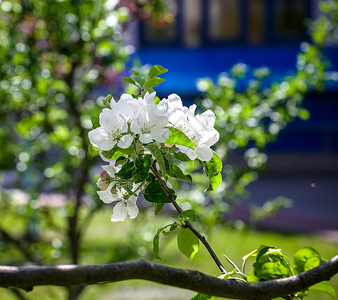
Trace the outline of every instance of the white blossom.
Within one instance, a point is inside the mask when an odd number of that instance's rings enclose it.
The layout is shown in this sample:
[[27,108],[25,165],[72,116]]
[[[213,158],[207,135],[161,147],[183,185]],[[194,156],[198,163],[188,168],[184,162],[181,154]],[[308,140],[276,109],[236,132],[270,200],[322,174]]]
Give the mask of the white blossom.
[[135,134],[138,134],[142,143],[150,143],[154,140],[163,143],[168,139],[170,131],[166,127],[168,124],[168,119],[165,115],[161,115],[161,113],[154,104],[145,104],[140,110],[137,117],[131,122],[130,130]]
[[116,144],[122,148],[128,148],[131,144],[134,138],[129,134],[127,134],[128,128],[127,121],[118,114],[112,111],[111,109],[105,108],[101,113],[99,117],[100,127],[96,128],[92,130],[88,133],[89,139],[92,144],[102,150],[107,151],[113,148]]
[[185,153],[190,159],[195,160],[197,157],[203,161],[208,161],[213,157],[213,153],[210,147],[216,143],[219,139],[219,135],[218,131],[214,128],[215,120],[215,114],[209,110],[201,114],[195,116],[196,105],[191,105],[189,108],[175,109],[172,112],[169,117],[169,122],[176,128],[180,130],[184,133],[191,139],[195,146],[195,150],[185,146],[177,145],[181,152]]
[[126,218],[128,214],[130,218],[130,219],[134,219],[138,214],[139,210],[136,204],[137,198],[136,196],[132,195],[131,195],[129,199],[120,201],[115,205],[113,209],[113,213],[111,217],[111,221],[113,222],[124,221]]
[[123,196],[122,191],[121,191],[113,186],[117,184],[115,182],[111,182],[107,188],[108,189],[106,189],[102,191],[97,191],[97,193],[99,196],[100,200],[107,204],[112,203],[112,202],[121,200]]
[[[141,143],[146,144],[154,142],[165,143],[169,136],[171,126],[183,132],[193,142],[195,149],[190,148],[182,145],[176,145],[179,150],[193,160],[197,158],[203,161],[208,161],[213,157],[213,152],[210,147],[216,143],[219,138],[219,134],[214,127],[215,123],[215,114],[209,110],[201,114],[195,115],[196,105],[191,105],[189,108],[183,105],[181,98],[175,94],[169,95],[167,99],[163,99],[156,105],[154,101],[156,94],[147,92],[144,96],[137,99],[128,94],[122,94],[118,101],[112,100],[110,103],[110,108],[104,108],[99,117],[99,127],[89,132],[89,139],[92,144],[100,149],[99,153],[103,161],[109,163],[101,167],[105,170],[100,175],[97,185],[100,189],[97,193],[102,201],[107,204],[115,203],[111,219],[112,222],[123,221],[128,216],[132,219],[138,215],[139,210],[137,206],[137,194],[141,191],[142,183],[134,184],[130,192],[129,188],[124,188],[130,182],[114,176],[121,170],[121,165],[115,166],[116,160],[106,158],[101,151],[108,151],[117,146],[125,149],[130,147],[134,140],[138,138]],[[143,148],[142,153],[148,153]],[[125,155],[126,158],[130,156]]]

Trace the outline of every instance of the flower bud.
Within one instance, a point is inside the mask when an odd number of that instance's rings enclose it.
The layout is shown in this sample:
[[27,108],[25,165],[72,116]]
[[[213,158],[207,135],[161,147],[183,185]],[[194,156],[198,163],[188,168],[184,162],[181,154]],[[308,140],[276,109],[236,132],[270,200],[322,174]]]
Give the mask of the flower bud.
[[99,178],[97,183],[96,183],[99,189],[102,191],[106,190],[108,187],[110,182],[110,178],[109,174],[105,171],[100,173],[100,178]]

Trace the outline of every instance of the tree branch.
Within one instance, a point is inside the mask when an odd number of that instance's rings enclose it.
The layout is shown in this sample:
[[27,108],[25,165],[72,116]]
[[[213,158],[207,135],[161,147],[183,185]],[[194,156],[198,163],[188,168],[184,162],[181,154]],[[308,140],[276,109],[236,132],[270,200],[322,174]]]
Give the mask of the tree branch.
[[223,280],[195,271],[170,267],[151,262],[140,260],[88,266],[67,265],[47,266],[30,266],[26,267],[8,266],[0,266],[0,287],[15,287],[24,289],[30,291],[34,286],[45,285],[65,286],[78,285],[83,285],[114,282],[135,279],[141,279],[200,292],[205,294],[236,299],[269,299],[281,296],[285,296],[302,290],[316,283],[326,280],[328,280],[338,272],[338,255],[314,269],[295,276],[281,279],[256,283],[250,283],[238,282],[234,280]]
[[[203,244],[213,259],[217,266],[223,274],[227,273],[224,267],[220,261],[210,245],[205,238],[205,237],[200,234],[189,221],[184,221],[185,224]],[[172,195],[163,181],[157,170],[155,162],[154,163],[151,168],[155,176],[159,182],[162,188],[179,214],[181,214],[182,210]]]

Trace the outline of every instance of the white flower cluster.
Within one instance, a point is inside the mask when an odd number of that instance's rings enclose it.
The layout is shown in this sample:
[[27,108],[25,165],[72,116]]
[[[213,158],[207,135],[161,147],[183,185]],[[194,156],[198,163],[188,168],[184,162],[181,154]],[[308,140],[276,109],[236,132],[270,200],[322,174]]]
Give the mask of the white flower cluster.
[[[214,128],[215,118],[215,114],[210,110],[201,114],[195,115],[196,104],[189,107],[184,107],[179,96],[175,94],[169,95],[167,99],[161,100],[158,104],[154,104],[155,92],[151,94],[148,93],[142,98],[137,99],[128,94],[123,94],[117,103],[113,98],[110,103],[110,108],[104,108],[99,117],[99,121],[100,127],[94,129],[89,132],[89,140],[96,147],[103,151],[108,151],[117,146],[121,148],[126,149],[132,145],[137,137],[142,144],[148,144],[154,142],[165,143],[168,139],[170,131],[169,128],[173,127],[183,132],[194,144],[195,150],[183,145],[176,145],[179,150],[184,153],[192,160],[199,159],[203,161],[209,161],[212,157],[214,152],[209,148],[219,140],[219,134]],[[115,183],[112,179],[117,171],[115,165],[114,161],[109,160],[109,166],[103,166],[105,171],[101,175],[98,185],[101,190],[98,193],[101,200],[106,203],[118,202],[114,208],[112,217],[112,221],[123,221],[129,213],[130,218],[135,218],[139,212],[136,203],[137,196],[129,194],[126,190],[117,188]],[[133,194],[138,190],[138,186],[134,185]],[[101,155],[104,160],[108,160]]]

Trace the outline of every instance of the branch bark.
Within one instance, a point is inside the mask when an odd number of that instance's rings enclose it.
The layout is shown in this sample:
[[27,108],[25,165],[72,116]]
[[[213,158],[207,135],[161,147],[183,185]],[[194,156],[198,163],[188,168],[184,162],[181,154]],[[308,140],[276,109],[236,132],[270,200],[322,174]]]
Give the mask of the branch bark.
[[170,267],[151,262],[141,260],[86,266],[68,265],[46,266],[29,266],[25,267],[11,266],[0,266],[0,287],[15,287],[24,289],[27,291],[32,290],[33,286],[45,285],[66,286],[95,284],[113,282],[136,279],[141,279],[200,292],[205,294],[236,299],[269,299],[281,296],[285,296],[302,290],[316,283],[329,279],[333,276],[338,273],[338,255],[314,269],[295,276],[276,280],[257,283],[250,283],[238,282],[234,280],[223,280],[195,271]]

